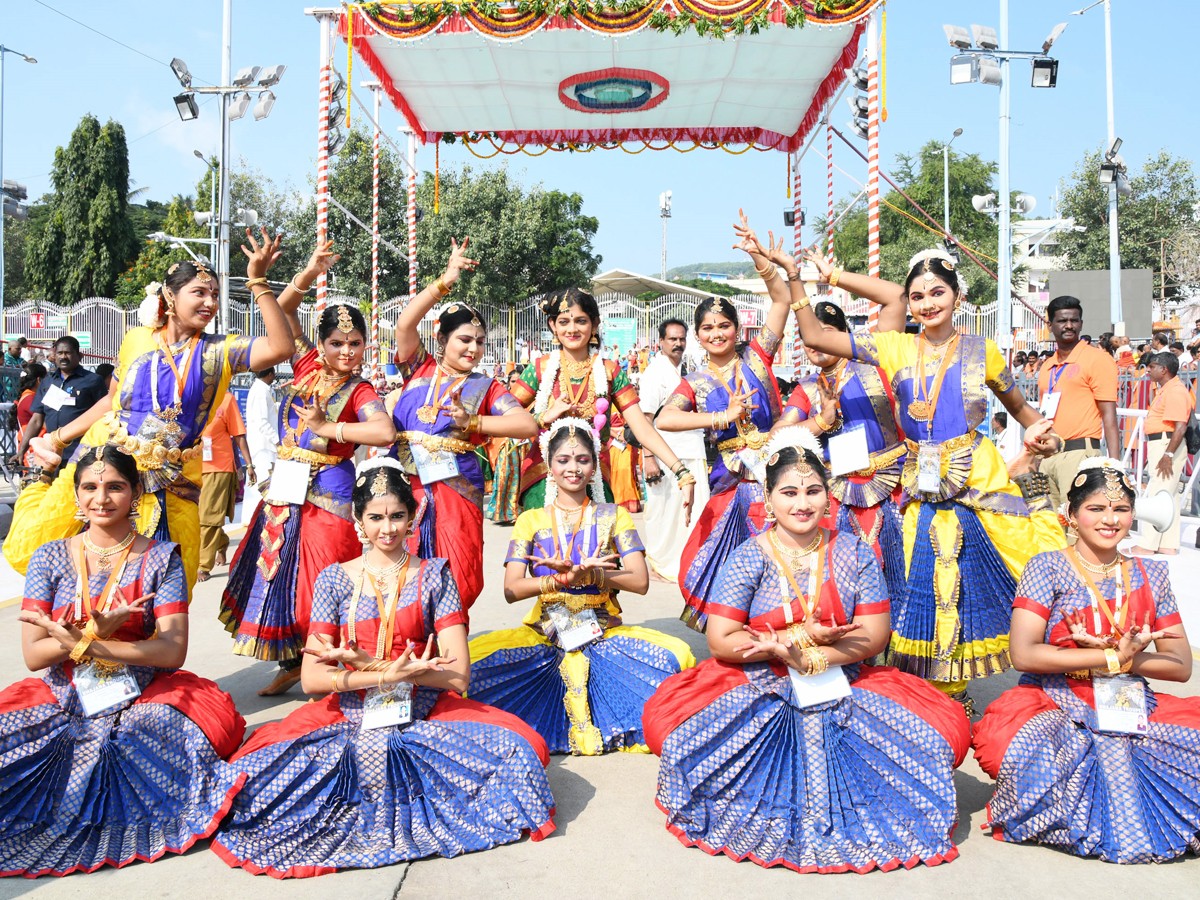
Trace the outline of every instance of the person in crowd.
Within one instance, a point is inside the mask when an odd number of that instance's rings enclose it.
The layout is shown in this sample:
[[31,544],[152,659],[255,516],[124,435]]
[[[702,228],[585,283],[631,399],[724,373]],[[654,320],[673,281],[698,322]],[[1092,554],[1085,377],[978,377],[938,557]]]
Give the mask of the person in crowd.
[[272,292],[265,287],[265,274],[280,257],[280,238],[271,239],[263,229],[260,242],[247,230],[247,270],[266,334],[262,338],[207,333],[219,306],[217,275],[203,262],[184,261],[170,265],[163,284],[151,283],[139,312],[143,326],[127,332],[119,352],[117,374],[107,395],[79,417],[30,442],[44,465],[43,480],[23,489],[2,552],[12,566],[23,573],[35,549],[48,541],[78,533],[80,526],[71,511],[72,463],[61,454],[82,435],[81,448],[115,442],[136,459],[144,483],[138,525],[140,533],[179,544],[190,586],[196,579],[199,557],[199,494],[201,478],[200,435],[225,395],[233,374],[275,364],[288,356],[293,348],[287,322]]
[[279,407],[273,387],[276,379],[276,371],[273,366],[256,372],[247,394],[245,419],[247,444],[250,454],[246,461],[254,477],[247,477],[244,487],[242,524],[248,527],[263,497],[258,487],[258,479],[267,479],[279,452]]
[[685,642],[650,629],[622,626],[617,591],[646,594],[649,578],[642,544],[628,511],[605,501],[599,471],[600,439],[585,420],[562,416],[541,439],[543,458],[549,461],[550,473],[544,508],[525,511],[517,521],[505,561],[504,596],[507,603],[535,600],[520,629],[492,632],[471,640],[472,679],[470,697],[521,717],[545,739],[551,753],[595,755],[618,750],[646,752],[642,723],[643,704],[665,678],[695,664]]
[[1152,340],[1152,348],[1154,353],[1169,352],[1170,346],[1170,336],[1169,332],[1159,331],[1153,333]]
[[1039,553],[1025,566],[1012,611],[1011,650],[1014,666],[1025,673],[1020,683],[991,703],[975,730],[974,751],[981,768],[997,782],[984,825],[1003,841],[1045,844],[1068,853],[1119,863],[1164,862],[1200,849],[1200,697],[1179,698],[1158,690],[1158,681],[1187,682],[1192,670],[1192,650],[1175,601],[1166,561],[1131,559],[1118,552],[1131,527],[1137,490],[1116,459],[1087,459],[1068,489],[1068,518],[1078,540],[1071,549]]
[[490,435],[524,440],[536,437],[537,427],[532,417],[499,381],[474,369],[483,356],[487,332],[483,316],[466,302],[453,302],[440,310],[432,353],[421,341],[418,325],[435,304],[449,296],[462,274],[473,270],[478,263],[466,256],[469,237],[460,245],[453,239],[445,271],[403,309],[396,326],[396,362],[404,377],[404,385],[387,397],[387,408],[397,434],[396,453],[413,480],[414,492],[421,500],[422,512],[411,550],[423,558],[446,558],[457,581],[463,609],[468,611],[483,590],[483,534],[484,472],[476,450]]
[[1067,487],[1084,459],[1101,455],[1101,438],[1109,455],[1120,453],[1117,417],[1118,372],[1116,362],[1107,354],[1078,340],[1083,323],[1082,305],[1076,297],[1061,295],[1050,300],[1046,312],[1050,330],[1056,342],[1056,351],[1049,364],[1042,368],[1038,377],[1039,408],[1043,416],[1054,423],[1054,430],[1064,441],[1062,452],[1044,461],[1039,469],[1051,480],[1051,502],[1058,508],[1065,500]]
[[[256,480],[246,436],[246,427],[235,396],[231,391],[226,396],[202,434],[202,480],[199,504],[200,518],[200,555],[198,581],[207,581],[214,567],[226,565],[226,553],[230,538],[224,529],[225,521],[234,519],[238,486],[241,480],[238,473],[243,466],[247,484]],[[235,445],[241,456],[241,468],[234,455]]]
[[[685,525],[681,494],[671,484],[657,458],[643,448],[642,455],[644,477],[646,484],[645,513],[645,537],[646,559],[652,575],[674,584],[679,578],[682,553],[693,526]],[[684,358],[687,342],[687,325],[680,319],[666,319],[658,325],[658,353],[651,358],[639,383],[639,397],[644,409],[653,421],[686,375]],[[687,431],[662,431],[662,438],[688,470],[701,475],[708,473],[704,428],[695,428]],[[695,489],[694,501],[700,509],[706,505],[709,497],[708,477],[700,477]]]
[[1092,346],[1094,342],[1092,336],[1087,333],[1080,335],[1079,339],[1081,343],[1086,344],[1084,345]]
[[[600,353],[600,312],[594,296],[576,287],[550,294],[541,306],[557,348],[526,367],[512,394],[533,413],[541,435],[561,416],[582,417],[600,430],[601,446],[607,447],[613,410],[619,411],[641,446],[666,463],[684,497],[685,516],[690,517],[695,480],[663,440],[641,408],[638,393],[619,364],[614,344],[614,357],[606,360]],[[525,510],[542,508],[547,485],[547,464],[540,454],[540,443],[533,445],[521,468],[521,503]],[[607,484],[610,471],[607,449],[600,457],[601,474]]]
[[94,370],[95,374],[102,380],[106,392],[111,389],[111,385],[115,375],[115,365],[106,362],[98,364]]
[[1156,554],[1176,555],[1179,549],[1181,525],[1179,519],[1179,480],[1188,456],[1184,438],[1195,411],[1195,398],[1178,377],[1179,363],[1175,354],[1164,350],[1151,358],[1147,373],[1150,380],[1155,386],[1155,393],[1144,422],[1145,435],[1147,442],[1147,471],[1151,474],[1146,496],[1153,497],[1160,491],[1166,491],[1172,499],[1175,512],[1173,520],[1165,532],[1144,526],[1132,553],[1139,556],[1148,556]]
[[464,610],[447,560],[416,558],[406,550],[406,534],[413,529],[417,504],[398,462],[383,456],[360,463],[353,487],[354,518],[366,541],[362,557],[331,565],[319,574],[302,672],[305,693],[321,696],[280,721],[260,728],[232,760],[249,778],[211,847],[230,865],[279,878],[316,876],[344,869],[377,867],[434,856],[450,857],[517,841],[527,832],[536,841],[553,832],[554,801],[544,770],[549,757],[541,737],[515,717],[461,697],[471,679]]
[[689,848],[802,872],[864,872],[943,863],[959,855],[951,836],[958,819],[953,771],[970,747],[970,726],[962,707],[924,681],[893,669],[865,664],[887,646],[890,600],[873,550],[853,535],[820,527],[829,498],[820,446],[806,429],[796,426],[779,430],[767,448],[766,492],[773,527],[739,545],[723,567],[708,612],[707,640],[712,659],[665,681],[645,707],[644,727],[651,749],[661,757],[656,800],[667,817],[667,828]]
[[[30,441],[44,432],[52,432],[80,418],[107,395],[108,389],[98,375],[81,366],[81,356],[78,340],[71,335],[58,338],[53,347],[54,371],[41,381],[38,391],[30,406],[32,417],[16,453],[16,458],[23,458],[28,450]],[[77,439],[66,446],[62,453],[67,459],[79,444]]]
[[1179,361],[1180,368],[1183,369],[1190,365],[1192,361],[1192,354],[1187,350],[1182,342],[1178,341],[1173,341],[1169,346],[1169,350],[1176,356]]
[[[981,336],[958,333],[951,319],[963,296],[954,262],[943,250],[929,250],[912,258],[904,285],[867,281],[849,289],[890,302],[900,290],[921,330],[919,334],[859,331],[848,334],[823,329],[799,283],[795,283],[799,330],[806,345],[826,353],[882,367],[890,382],[909,452],[901,480],[906,496],[903,513],[907,585],[903,599],[897,598],[888,663],[931,681],[966,704],[972,701],[965,691],[970,680],[1002,672],[1010,666],[1007,644],[1008,614],[1020,571],[1035,551],[1064,546],[1065,534],[1048,505],[1031,508],[1018,485],[1011,482],[997,448],[978,430],[985,418],[990,390],[1012,418],[1031,431],[1024,440],[1044,456],[1061,450],[1061,440],[1047,430],[1049,424],[1024,399],[995,344]],[[837,283],[843,274],[835,268],[829,280]]]
[[245,778],[224,761],[240,744],[246,727],[230,696],[208,680],[180,670],[188,650],[188,590],[178,546],[138,535],[133,525],[143,486],[135,459],[113,444],[85,448],[71,472],[74,510],[87,527],[80,535],[45,542],[34,554],[28,566],[20,618],[22,655],[28,668],[42,676],[18,681],[0,694],[0,873],[30,877],[85,872],[183,852],[215,829]]
[[609,439],[605,447],[609,460],[609,481],[613,502],[634,514],[641,511],[642,496],[639,475],[640,463],[640,452],[638,447],[626,441],[626,422],[618,409],[611,413],[611,425]]
[[1000,410],[994,413],[991,422],[991,440],[996,447],[1006,465],[1010,463],[1020,455],[1024,449],[1017,429],[1010,429],[1007,411]]
[[[856,535],[873,549],[881,562],[890,598],[902,598],[906,582],[900,502],[902,498],[900,481],[908,450],[897,424],[897,415],[888,377],[880,368],[840,358],[811,348],[806,351],[819,371],[802,379],[790,396],[776,429],[799,422],[819,439],[823,457],[831,470],[828,486],[831,500],[829,525],[844,533]],[[850,327],[842,309],[829,301],[820,301],[812,307],[823,329],[848,333]],[[878,327],[885,331],[899,330],[904,325],[904,305],[894,301],[882,307]],[[822,258],[817,267],[827,279],[835,267]],[[796,265],[788,255],[787,264]]]
[[21,355],[19,341],[15,337],[9,339],[3,358],[3,367],[6,371],[0,381],[3,388],[2,400],[6,402],[15,402],[19,396],[20,371],[23,367],[25,362]]
[[[18,398],[13,408],[11,426],[15,432],[18,448],[27,447],[28,443],[25,436],[30,433],[29,425],[33,417],[32,405],[38,392],[40,384],[47,374],[46,368],[39,363],[28,363],[24,368],[18,387]],[[13,454],[8,463],[14,467],[31,467],[37,465],[33,454],[27,450]]]
[[259,695],[272,697],[286,692],[300,680],[301,657],[308,634],[315,579],[329,565],[357,558],[362,546],[353,524],[351,497],[354,479],[353,456],[358,445],[385,447],[394,442],[395,430],[374,387],[359,375],[367,345],[367,327],[361,310],[347,304],[331,304],[318,316],[315,344],[305,335],[297,312],[305,291],[339,259],[330,241],[317,246],[307,264],[282,293],[279,302],[291,332],[295,352],[291,362],[294,378],[281,403],[280,430],[284,433],[267,492],[237,550],[223,595],[219,617],[232,636],[234,654],[279,662],[278,672]]
[[1022,370],[1026,364],[1027,360],[1027,354],[1023,351],[1017,351],[1013,356],[1012,366],[1015,373]]
[[[492,437],[490,441],[499,443],[494,453],[492,492],[485,503],[485,513],[489,519],[499,524],[513,524],[520,514],[520,474],[523,461],[532,444],[532,440]],[[521,377],[521,372],[515,369],[509,372],[504,382],[511,394]]]

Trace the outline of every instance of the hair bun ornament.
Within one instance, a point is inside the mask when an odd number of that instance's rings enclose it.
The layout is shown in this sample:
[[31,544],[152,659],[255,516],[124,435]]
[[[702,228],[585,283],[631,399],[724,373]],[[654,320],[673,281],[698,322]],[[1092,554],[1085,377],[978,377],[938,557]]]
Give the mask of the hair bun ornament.
[[908,271],[910,271],[918,265],[930,260],[936,259],[942,262],[943,266],[951,271],[955,270],[955,261],[945,249],[938,247],[934,247],[919,252],[912,257],[908,264]]
[[799,425],[794,425],[779,429],[765,447],[763,453],[768,465],[774,465],[781,450],[789,448],[800,450],[807,450],[820,460],[822,456],[822,449],[818,440],[809,430]]
[[160,303],[161,305],[160,293],[162,286],[158,281],[152,281],[144,287],[145,296],[139,305],[138,312],[138,319],[143,326],[151,328],[157,328],[165,325],[165,319],[161,312]]

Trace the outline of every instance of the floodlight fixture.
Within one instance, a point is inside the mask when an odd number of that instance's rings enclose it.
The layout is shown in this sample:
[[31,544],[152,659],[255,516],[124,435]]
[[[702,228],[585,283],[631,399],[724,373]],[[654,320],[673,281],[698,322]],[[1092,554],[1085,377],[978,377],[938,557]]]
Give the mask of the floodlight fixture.
[[338,72],[334,70],[330,98],[331,103],[335,103],[341,100],[346,94],[346,82],[342,75]]
[[865,123],[858,119],[853,119],[848,123],[848,127],[862,140],[869,140],[869,132]]
[[1057,79],[1058,60],[1051,58],[1036,58],[1032,60],[1031,83],[1032,88],[1055,88]]
[[228,117],[230,121],[239,119],[245,115],[250,105],[250,98],[248,93],[241,92],[231,96],[228,106]]
[[266,88],[272,87],[280,81],[286,69],[286,65],[280,64],[263,68],[259,73],[258,86]]
[[943,29],[945,33],[950,46],[960,49],[970,49],[972,45],[971,37],[966,28],[955,25],[942,25]]
[[188,89],[191,87],[192,77],[186,63],[181,58],[173,58],[170,63],[170,67],[184,89]]
[[1106,153],[1106,159],[1111,159],[1119,153],[1119,151],[1123,144],[1123,139],[1117,136],[1114,140],[1110,148]]
[[856,90],[865,91],[868,89],[868,71],[865,59],[859,61],[853,68],[846,70],[848,78],[850,79],[852,85]]
[[192,93],[184,93],[174,97],[174,102],[178,113],[182,121],[190,121],[198,118],[198,105]]
[[1064,22],[1056,24],[1042,45],[1042,52],[1047,53],[1059,37],[1060,37],[1067,27],[1067,23]]
[[968,84],[978,80],[978,57],[972,54],[957,54],[951,57],[951,71],[950,78],[951,84]]
[[978,81],[983,84],[987,84],[999,86],[1002,82],[1002,77],[1000,63],[997,59],[985,56],[978,57]]
[[1116,189],[1118,194],[1122,196],[1129,196],[1132,192],[1132,188],[1129,180],[1123,171],[1117,173],[1116,180]]
[[330,155],[336,155],[342,148],[346,141],[346,136],[339,127],[334,126],[329,129],[327,140],[328,151]]
[[250,85],[255,82],[261,69],[259,66],[249,66],[240,69],[232,81],[232,86],[245,87]]
[[1099,172],[1099,180],[1101,184],[1110,184],[1115,181],[1119,172],[1119,167],[1109,162],[1101,164]]
[[344,108],[339,101],[335,100],[330,105],[328,113],[328,120],[331,125],[338,122],[343,118],[344,112]]
[[984,50],[998,50],[998,39],[996,29],[990,26],[984,26],[973,24],[970,27],[975,45]]
[[793,209],[784,210],[783,217],[785,227],[794,227],[798,225],[802,227],[806,224],[806,208],[801,208],[798,213]]
[[268,117],[275,103],[276,98],[273,92],[267,90],[261,92],[258,96],[258,100],[254,107],[253,114],[255,120],[260,121]]

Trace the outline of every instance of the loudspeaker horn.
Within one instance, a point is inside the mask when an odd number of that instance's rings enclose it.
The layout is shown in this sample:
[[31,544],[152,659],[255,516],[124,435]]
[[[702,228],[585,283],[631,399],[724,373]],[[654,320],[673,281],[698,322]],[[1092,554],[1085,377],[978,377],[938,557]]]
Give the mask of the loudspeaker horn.
[[1174,499],[1168,491],[1160,490],[1152,495],[1142,495],[1135,500],[1135,514],[1139,522],[1151,525],[1158,533],[1163,533],[1169,529],[1176,518],[1177,512]]

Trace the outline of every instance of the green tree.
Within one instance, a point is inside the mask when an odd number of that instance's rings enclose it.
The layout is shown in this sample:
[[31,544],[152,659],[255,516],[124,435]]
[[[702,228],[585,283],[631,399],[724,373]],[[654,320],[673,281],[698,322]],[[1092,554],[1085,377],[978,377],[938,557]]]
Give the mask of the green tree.
[[[994,271],[998,245],[998,229],[995,220],[975,211],[970,198],[994,191],[992,181],[997,166],[975,154],[964,155],[952,151],[949,155],[950,229],[956,239],[975,253]],[[880,198],[880,269],[883,278],[901,283],[906,276],[908,261],[915,253],[941,243],[941,230],[930,223],[896,190],[887,190]],[[943,213],[943,160],[941,143],[931,141],[922,146],[915,156],[898,154],[892,177],[915,202],[940,221]],[[840,221],[835,236],[835,252],[840,264],[850,271],[867,273],[868,220],[865,199]],[[960,271],[968,285],[968,297],[974,302],[988,302],[995,297],[995,281],[964,254],[960,254]],[[827,219],[822,218],[813,224],[818,234],[825,234]],[[838,207],[839,215],[849,201],[843,201]],[[881,191],[886,189],[888,183],[881,181]]]
[[29,291],[41,299],[70,304],[87,296],[111,296],[116,280],[138,251],[128,207],[130,183],[127,145],[123,126],[111,120],[103,126],[90,113],[81,120],[66,147],[57,147],[51,175],[54,191],[48,202],[48,215],[32,237],[26,260]]
[[[131,266],[118,277],[113,297],[121,307],[138,306],[145,295],[144,286],[154,281],[162,282],[171,264],[192,258],[186,249],[166,243],[146,240],[139,255]],[[167,206],[161,229],[164,233],[176,237],[201,237],[206,231],[193,222],[190,199],[178,196]],[[202,245],[192,245],[195,253]]]
[[[1173,238],[1181,231],[1193,226],[1195,213],[1200,194],[1191,162],[1160,150],[1159,155],[1148,158],[1141,171],[1132,174],[1129,180],[1131,194],[1118,198],[1118,232],[1122,269],[1151,269],[1161,278],[1161,260],[1168,252]],[[1101,153],[1093,150],[1084,156],[1069,179],[1063,179],[1059,214],[1073,219],[1084,231],[1065,231],[1058,242],[1071,270],[1105,269],[1109,267],[1108,198],[1110,189],[1099,181]],[[1168,278],[1166,296],[1172,296],[1176,288]],[[1166,249],[1160,246],[1160,241],[1166,242]]]

